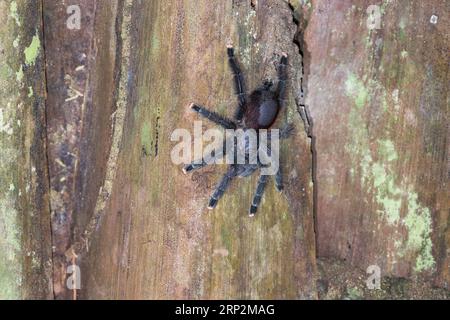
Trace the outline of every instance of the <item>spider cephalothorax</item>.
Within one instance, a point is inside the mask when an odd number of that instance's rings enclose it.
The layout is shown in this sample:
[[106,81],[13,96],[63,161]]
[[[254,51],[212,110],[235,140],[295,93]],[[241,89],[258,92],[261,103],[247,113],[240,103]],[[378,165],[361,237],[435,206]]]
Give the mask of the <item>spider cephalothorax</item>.
[[[275,121],[280,110],[284,104],[287,75],[287,55],[283,53],[278,68],[278,84],[275,90],[272,90],[272,82],[266,80],[263,85],[255,90],[248,97],[245,92],[244,81],[242,73],[234,55],[234,51],[232,47],[228,46],[227,52],[230,67],[234,77],[235,90],[238,97],[238,105],[233,120],[224,117],[201,106],[192,103],[189,107],[204,117],[213,122],[226,129],[240,129],[244,130],[253,129],[258,132],[261,129],[266,129],[271,128]],[[247,163],[243,164],[236,163],[228,165],[227,171],[217,186],[209,202],[208,208],[213,209],[225,191],[230,181],[235,177],[245,177],[249,175],[264,166],[259,160],[256,164]],[[261,173],[249,213],[252,217],[256,212],[265,188],[269,176]],[[211,163],[204,158],[187,165],[182,169],[186,173]],[[281,191],[283,187],[281,170],[279,167],[275,175],[275,181],[277,190]],[[280,130],[280,138],[287,138],[293,127],[289,125]],[[248,149],[248,142],[244,142],[245,144],[244,149]],[[225,147],[217,152],[219,153],[223,151]]]

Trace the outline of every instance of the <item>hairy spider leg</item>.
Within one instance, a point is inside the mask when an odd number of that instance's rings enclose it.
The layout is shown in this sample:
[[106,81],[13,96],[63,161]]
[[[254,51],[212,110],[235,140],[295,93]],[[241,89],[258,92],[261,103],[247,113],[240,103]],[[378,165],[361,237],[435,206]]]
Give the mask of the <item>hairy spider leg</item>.
[[238,97],[238,106],[234,116],[234,120],[241,121],[245,112],[246,98],[243,75],[234,55],[234,51],[233,47],[229,46],[228,45],[227,52],[229,64],[233,74],[234,79],[234,83],[235,93]]
[[[292,135],[294,130],[294,126],[292,123],[288,123],[281,129],[280,130],[279,136],[281,140],[287,139],[288,138]],[[278,169],[275,176],[275,186],[277,190],[277,191],[281,192],[284,188],[283,183],[283,178],[281,166],[281,158],[280,161]],[[269,135],[268,143],[268,147],[267,149],[269,153],[271,152],[270,147],[271,146],[270,141],[271,135]]]
[[284,106],[285,94],[286,89],[287,73],[287,54],[283,53],[278,68],[278,84],[277,91],[278,99],[280,106]]
[[226,140],[224,140],[223,143],[222,147],[220,147],[216,148],[213,152],[209,154],[200,161],[199,160],[193,161],[193,162],[189,164],[184,166],[182,170],[186,174],[192,171],[196,170],[213,163],[215,161],[214,160],[222,158],[226,153]]
[[284,188],[283,181],[283,177],[281,167],[281,165],[279,165],[279,167],[276,173],[275,178],[275,184],[277,191],[282,192]]
[[273,85],[273,82],[269,79],[265,79],[263,82],[263,89],[268,90],[266,91],[270,90]]
[[200,163],[192,162],[194,163],[189,164],[182,168],[183,172],[183,173],[187,174],[188,173],[195,170],[199,169],[207,165],[207,164],[202,158],[202,162]]
[[226,129],[236,129],[236,125],[233,121],[226,118],[214,112],[210,111],[203,107],[192,103],[190,106],[190,108],[204,117],[216,124]]
[[214,209],[217,204],[218,200],[222,197],[226,190],[228,186],[230,181],[235,177],[235,167],[232,165],[230,165],[227,171],[223,176],[212,195],[209,202],[208,209]]
[[256,192],[253,199],[252,204],[250,208],[249,214],[250,216],[254,216],[257,211],[259,205],[267,183],[268,177],[267,175],[260,175],[257,186]]

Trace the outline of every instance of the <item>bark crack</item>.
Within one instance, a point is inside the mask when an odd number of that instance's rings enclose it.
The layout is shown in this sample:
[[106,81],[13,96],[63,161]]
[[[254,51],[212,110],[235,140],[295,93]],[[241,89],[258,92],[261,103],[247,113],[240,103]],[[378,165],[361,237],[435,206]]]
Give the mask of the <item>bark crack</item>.
[[[312,160],[311,174],[313,186],[313,215],[315,240],[317,243],[317,196],[318,192],[317,173],[317,162],[316,139],[314,135],[314,123],[310,113],[309,108],[306,103],[306,86],[308,74],[305,70],[305,66],[307,67],[310,60],[308,56],[307,46],[304,40],[304,34],[307,24],[307,18],[305,17],[301,7],[295,8],[289,1],[288,4],[292,13],[293,23],[295,23],[297,27],[297,31],[294,36],[293,41],[294,45],[298,48],[298,52],[301,57],[301,77],[300,88],[295,94],[295,101],[297,108],[297,110],[304,124],[305,130],[307,135],[310,140],[310,149]],[[316,259],[317,257],[317,246],[315,246],[316,250]]]
[[[41,20],[42,39],[41,43],[42,47],[43,74],[44,88],[44,128],[45,136],[44,141],[45,155],[45,167],[47,179],[48,189],[50,193],[51,187],[50,166],[49,155],[49,151],[48,144],[49,146],[48,131],[48,114],[47,103],[48,89],[47,72],[48,74],[47,66],[46,43],[45,35],[45,31],[46,25],[45,26],[44,5],[44,0],[40,0]],[[51,294],[52,299],[55,299],[56,294],[54,290],[54,273],[53,269],[54,265],[54,256],[53,249],[51,248],[51,260],[52,270],[51,277],[49,280],[51,287]],[[48,206],[50,217],[50,236],[51,246],[53,246],[53,228],[51,216],[52,209],[51,202],[51,198],[49,195]]]
[[86,254],[89,250],[89,244],[93,237],[112,192],[113,182],[117,169],[118,158],[122,140],[123,131],[128,99],[127,91],[128,85],[128,70],[130,62],[130,29],[133,0],[126,0],[125,2],[119,1],[118,3],[115,27],[116,48],[115,83],[114,102],[116,109],[111,116],[112,122],[112,142],[108,159],[104,183],[100,188],[94,212],[84,230],[75,240],[72,246],[66,251],[79,255]]

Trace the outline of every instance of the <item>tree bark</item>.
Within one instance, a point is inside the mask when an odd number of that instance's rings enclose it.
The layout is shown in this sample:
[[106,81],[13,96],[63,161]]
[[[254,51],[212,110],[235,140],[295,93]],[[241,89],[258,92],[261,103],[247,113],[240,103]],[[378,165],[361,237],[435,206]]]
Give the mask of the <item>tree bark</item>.
[[39,2],[17,1],[0,1],[0,92],[0,266],[0,299],[41,299],[52,298],[52,264],[50,226],[50,215],[48,193],[48,179],[45,136],[45,90],[44,57],[42,45],[42,9]]
[[[36,1],[0,0],[0,133],[0,298],[113,299],[270,299],[449,298],[449,163],[448,100],[449,4],[442,1],[377,1],[275,0],[184,1],[76,0],[81,15],[80,28],[67,28],[67,22],[73,13],[65,2],[48,0]],[[181,127],[194,134],[193,122],[201,119],[187,107],[193,101],[221,114],[231,116],[237,104],[226,54],[226,45],[231,42],[242,67],[248,93],[267,79],[277,80],[276,70],[281,54],[288,53],[288,99],[275,127],[294,122],[295,135],[281,143],[281,160],[286,190],[279,194],[270,181],[256,217],[247,217],[258,177],[234,180],[214,211],[206,210],[210,195],[224,171],[224,166],[209,166],[186,176],[171,159],[171,133]],[[378,267],[382,278],[380,290],[370,290],[366,284],[368,267]],[[67,287],[70,265],[81,266],[81,290]],[[372,29],[372,10],[379,10],[380,26]],[[214,127],[205,121],[202,129]]]
[[[278,1],[266,1],[253,8],[249,2],[189,1],[185,2],[145,2],[124,8],[121,39],[123,50],[131,49],[127,66],[120,70],[118,112],[126,114],[120,152],[112,167],[117,168],[111,195],[100,217],[101,225],[90,247],[86,264],[86,297],[119,298],[316,298],[315,281],[315,255],[312,206],[311,158],[309,142],[294,101],[302,79],[301,56],[293,41],[296,29],[289,4]],[[290,84],[288,105],[279,122],[294,121],[297,135],[282,147],[286,176],[286,194],[278,194],[270,183],[256,219],[250,219],[247,213],[256,187],[257,177],[236,181],[213,212],[206,210],[207,201],[224,169],[211,167],[189,176],[182,175],[181,167],[172,163],[170,153],[174,143],[170,141],[171,132],[178,127],[192,131],[195,115],[188,110],[189,102],[197,102],[230,116],[237,104],[232,88],[232,77],[227,65],[226,45],[230,40],[235,44],[238,58],[242,63],[249,89],[258,86],[266,76],[276,80],[275,64],[283,51],[290,56]],[[130,25],[123,27],[128,18]]]
[[[447,32],[449,3],[440,1],[342,1],[336,2],[314,1],[304,16],[308,21],[304,36],[304,50],[306,58],[306,98],[314,120],[317,151],[317,244],[319,257],[338,258],[364,270],[371,265],[379,266],[383,275],[405,278],[412,278],[419,275],[439,286],[449,288],[449,208],[449,130],[449,106],[448,102],[449,76],[448,55],[450,44]],[[371,4],[380,6],[380,28],[371,30],[367,26],[369,16],[366,10]]]

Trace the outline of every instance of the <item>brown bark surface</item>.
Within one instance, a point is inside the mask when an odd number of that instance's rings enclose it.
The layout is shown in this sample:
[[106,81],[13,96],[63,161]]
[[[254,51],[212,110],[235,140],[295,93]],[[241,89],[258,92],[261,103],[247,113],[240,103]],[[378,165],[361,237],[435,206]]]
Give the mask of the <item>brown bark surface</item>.
[[[444,1],[379,1],[187,0],[143,1],[123,0],[35,1],[0,0],[0,62],[0,179],[0,298],[117,299],[290,299],[435,298],[448,299],[450,229],[449,160],[449,3]],[[186,176],[171,159],[173,130],[183,128],[194,134],[193,122],[201,119],[187,107],[194,102],[231,117],[237,104],[226,54],[226,44],[233,43],[245,77],[247,93],[261,85],[264,79],[276,80],[276,67],[283,52],[289,55],[288,99],[275,127],[291,122],[295,125],[295,135],[281,143],[281,160],[286,190],[279,194],[270,180],[256,217],[248,218],[248,212],[256,187],[258,176],[234,180],[214,211],[205,208],[226,166],[209,166]],[[67,267],[73,264],[81,266],[82,290],[67,289]],[[380,290],[368,290],[366,283],[368,266],[379,266],[382,278]],[[81,16],[80,29],[67,29],[68,5],[79,5]],[[381,26],[372,30],[367,26],[369,5],[378,5]],[[203,129],[214,127],[204,120]]]
[[[100,229],[89,251],[87,297],[146,298],[315,298],[315,256],[312,209],[311,158],[308,141],[294,101],[302,75],[301,58],[293,41],[296,30],[289,4],[277,1],[262,2],[254,9],[249,2],[189,1],[185,2],[147,2],[135,5],[130,9],[131,21],[130,33],[125,37],[122,33],[123,45],[131,45],[127,75],[127,99],[123,135],[111,197],[102,215]],[[275,65],[284,51],[290,55],[290,73],[289,105],[280,118],[280,124],[289,119],[296,123],[296,136],[283,146],[287,194],[277,194],[271,182],[257,217],[251,220],[247,214],[256,186],[257,178],[236,180],[215,210],[207,211],[206,206],[209,197],[224,168],[219,166],[206,168],[189,176],[182,175],[181,167],[171,163],[170,152],[174,144],[169,138],[175,128],[186,128],[192,132],[196,116],[187,108],[190,102],[194,101],[231,116],[237,103],[232,88],[232,78],[227,64],[225,44],[230,41],[235,44],[237,56],[244,70],[248,88],[258,87],[266,76],[276,80]]]
[[[317,161],[317,244],[319,257],[338,258],[364,270],[371,265],[378,265],[383,275],[407,278],[423,275],[437,285],[448,288],[449,280],[449,224],[450,220],[449,173],[449,102],[448,98],[449,84],[449,3],[440,1],[313,1],[311,9],[305,12],[307,23],[304,40],[306,61],[306,97],[315,125]],[[368,15],[366,10],[370,4],[380,5],[380,29],[369,30],[367,26]],[[438,20],[433,23],[432,15]]]

